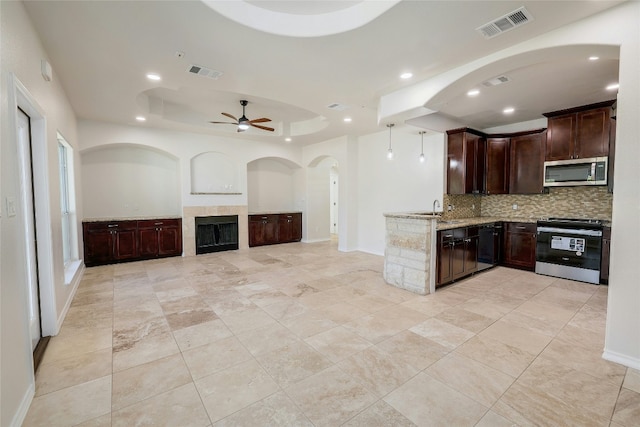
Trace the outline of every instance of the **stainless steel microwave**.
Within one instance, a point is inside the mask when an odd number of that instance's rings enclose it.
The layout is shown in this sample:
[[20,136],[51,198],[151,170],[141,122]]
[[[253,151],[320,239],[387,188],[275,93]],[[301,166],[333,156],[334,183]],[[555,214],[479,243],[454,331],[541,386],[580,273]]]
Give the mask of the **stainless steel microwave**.
[[544,162],[544,187],[565,186],[607,185],[608,163],[608,157],[593,157],[595,158],[573,159],[569,160],[549,161]]

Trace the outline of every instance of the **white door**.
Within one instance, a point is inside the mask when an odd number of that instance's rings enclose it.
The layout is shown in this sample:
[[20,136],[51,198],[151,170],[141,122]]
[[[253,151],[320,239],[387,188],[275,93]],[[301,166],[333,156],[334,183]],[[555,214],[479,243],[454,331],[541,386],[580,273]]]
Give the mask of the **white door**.
[[27,244],[26,262],[29,304],[29,324],[33,352],[41,337],[40,308],[37,263],[34,201],[31,147],[30,118],[22,110],[18,109],[18,149],[21,189],[22,198],[21,203],[22,213],[25,226],[25,240]]

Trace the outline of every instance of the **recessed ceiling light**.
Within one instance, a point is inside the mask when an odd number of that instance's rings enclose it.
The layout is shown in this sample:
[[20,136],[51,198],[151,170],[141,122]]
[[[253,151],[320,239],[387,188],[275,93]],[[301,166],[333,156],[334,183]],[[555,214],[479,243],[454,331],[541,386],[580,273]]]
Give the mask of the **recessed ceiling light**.
[[606,87],[607,90],[615,90],[619,88],[619,84],[617,83],[613,83],[615,84],[611,84]]
[[412,77],[414,75],[410,72],[405,72],[400,75],[401,80],[402,79],[408,79]]
[[467,94],[469,97],[473,97],[479,95],[480,91],[478,89],[468,90]]
[[342,120],[347,123],[348,123],[352,122],[352,118],[350,117],[346,117]]
[[149,73],[145,76],[150,80],[157,81],[161,80],[161,76],[155,73]]
[[289,137],[286,137],[285,140],[286,142],[290,142],[293,140]]
[[146,121],[146,118],[142,116],[137,116],[136,119],[137,121],[142,122]]
[[512,107],[508,107],[503,110],[504,115],[505,114],[511,114],[516,110]]
[[599,59],[599,57],[597,56],[590,56],[588,59],[591,61],[595,61]]

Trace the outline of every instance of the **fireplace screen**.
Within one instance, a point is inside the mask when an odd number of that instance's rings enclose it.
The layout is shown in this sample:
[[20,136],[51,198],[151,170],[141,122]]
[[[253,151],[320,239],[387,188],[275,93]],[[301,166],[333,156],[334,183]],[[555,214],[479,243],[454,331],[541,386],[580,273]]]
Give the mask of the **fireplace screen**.
[[231,250],[236,250],[239,248],[238,243],[238,215],[222,216],[195,217],[196,235],[196,254],[201,254]]

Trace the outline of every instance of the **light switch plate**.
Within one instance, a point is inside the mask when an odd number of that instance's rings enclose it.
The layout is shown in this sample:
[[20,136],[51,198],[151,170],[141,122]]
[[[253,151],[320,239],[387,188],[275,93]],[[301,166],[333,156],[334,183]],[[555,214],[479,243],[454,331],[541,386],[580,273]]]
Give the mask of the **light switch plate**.
[[6,197],[6,204],[7,216],[10,217],[15,217],[16,215],[15,200],[13,197]]

